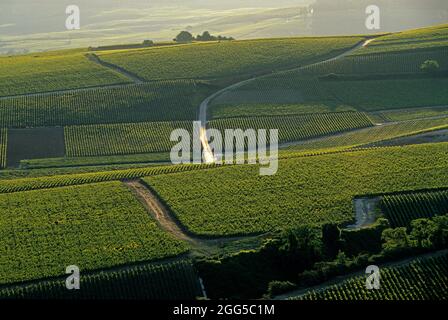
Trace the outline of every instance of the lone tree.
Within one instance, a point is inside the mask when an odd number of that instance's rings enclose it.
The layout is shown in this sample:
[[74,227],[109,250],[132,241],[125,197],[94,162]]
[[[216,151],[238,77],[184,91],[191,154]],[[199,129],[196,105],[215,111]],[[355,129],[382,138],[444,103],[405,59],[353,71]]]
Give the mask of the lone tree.
[[174,41],[179,42],[191,42],[195,39],[194,38],[190,32],[186,31],[183,31],[179,33],[174,40]]
[[438,61],[434,60],[426,60],[420,67],[421,70],[428,73],[436,73],[440,68]]
[[151,40],[144,40],[142,44],[144,45],[142,46],[150,46],[154,45],[154,42]]

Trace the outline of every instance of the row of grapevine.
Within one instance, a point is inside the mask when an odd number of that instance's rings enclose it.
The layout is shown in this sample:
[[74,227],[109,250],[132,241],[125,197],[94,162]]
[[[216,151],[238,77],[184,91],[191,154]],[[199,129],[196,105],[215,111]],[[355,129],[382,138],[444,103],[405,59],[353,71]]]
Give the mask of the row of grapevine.
[[28,127],[53,126],[112,123],[154,121],[189,120],[195,119],[199,101],[210,94],[210,89],[198,82],[183,80],[177,81],[166,81],[129,85],[120,87],[91,89],[68,93],[54,93],[30,96],[17,97],[8,99],[0,99],[0,126],[17,128]]
[[302,296],[294,299],[307,300],[448,300],[448,256],[446,253],[439,256],[427,258],[420,258],[402,266],[384,268],[380,269],[380,289],[367,290],[366,285],[366,276],[360,276],[347,280],[340,284],[332,286],[320,291],[312,291]]
[[202,295],[199,279],[190,260],[183,259],[178,261],[160,264],[146,264],[131,266],[115,271],[101,271],[83,275],[81,272],[80,283],[81,290],[67,290],[65,286],[65,280],[43,281],[26,285],[5,287],[0,289],[0,299],[137,299],[160,300],[192,300]]
[[218,129],[223,132],[227,129],[252,129],[256,130],[261,129],[278,129],[279,133],[279,143],[303,140],[315,137],[327,135],[372,126],[372,122],[369,119],[366,114],[355,112],[339,112],[337,113],[328,113],[287,116],[259,117],[235,118],[229,118],[209,121],[208,127]]
[[420,67],[423,62],[427,60],[434,60],[438,61],[442,70],[448,69],[448,48],[443,49],[423,52],[419,51],[415,52],[399,53],[387,53],[371,55],[361,55],[349,56],[339,59],[330,61],[304,68],[302,72],[305,74],[313,74],[313,75],[334,73],[335,74],[361,74],[384,73],[415,73],[420,72]]
[[184,129],[188,131],[191,137],[193,123],[186,121],[178,121],[176,122],[152,122],[125,124],[92,125],[86,126],[69,126],[64,129],[65,135],[66,155],[70,157],[117,155],[145,153],[168,152],[177,142],[170,141],[170,136],[173,130],[178,129]]
[[186,165],[166,166],[152,166],[140,168],[94,172],[46,176],[40,177],[0,180],[0,194],[5,193],[12,193],[22,191],[41,189],[56,188],[64,186],[80,185],[93,183],[127,179],[132,179],[145,176],[150,176],[154,175],[175,173],[185,171],[194,170],[198,170],[214,166],[209,164],[194,165],[184,164]]
[[5,128],[0,128],[0,169],[1,169],[6,167],[7,147],[7,129]]
[[[117,124],[82,126],[73,126],[65,127],[66,153],[69,157],[95,156],[163,152],[169,152],[178,141],[170,141],[170,135],[174,129],[184,129],[188,131],[191,137],[193,123],[185,121],[175,122],[153,122],[126,124]],[[338,113],[327,113],[290,116],[268,117],[233,118],[214,120],[209,123],[209,128],[219,129],[224,135],[225,129],[278,129],[280,142],[294,141],[371,126],[372,124],[366,114],[354,112],[342,112]]]
[[448,190],[442,190],[440,191],[431,191],[394,195],[389,195],[383,196],[380,205],[382,211],[393,227],[408,226],[412,220],[420,218],[428,218],[436,215],[448,213]]

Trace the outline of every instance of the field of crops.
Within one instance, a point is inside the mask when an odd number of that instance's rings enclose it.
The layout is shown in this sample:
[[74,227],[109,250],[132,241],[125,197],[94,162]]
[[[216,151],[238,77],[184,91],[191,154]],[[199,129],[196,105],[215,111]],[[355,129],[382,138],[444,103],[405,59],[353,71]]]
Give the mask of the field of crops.
[[161,231],[144,208],[127,188],[119,182],[106,183],[17,193],[0,195],[0,233],[3,240],[0,249],[0,278],[2,284],[54,276],[64,276],[66,266],[75,264],[84,271],[175,256],[188,250],[185,245]]
[[340,284],[329,287],[324,290],[309,293],[296,299],[309,300],[447,300],[448,296],[448,256],[446,253],[442,255],[430,258],[421,258],[401,266],[381,268],[380,290],[368,290],[366,287],[366,280],[365,276],[360,276],[352,278]]
[[25,160],[20,161],[20,168],[25,169],[34,169],[57,168],[72,168],[93,166],[116,165],[127,165],[148,163],[171,162],[169,152],[163,152],[161,153],[155,153],[133,154],[129,155],[107,156],[79,157],[49,158]]
[[25,171],[29,176],[23,177],[20,172],[6,172],[6,178],[0,179],[0,193],[9,193],[39,189],[50,188],[55,188],[65,186],[69,186],[126,179],[131,179],[140,177],[202,169],[210,167],[213,165],[201,164],[203,165],[168,165],[162,166],[146,165],[122,169],[114,169],[106,167],[95,167],[91,168],[87,167],[83,171],[84,167],[74,168],[76,170],[68,170],[69,168],[35,170]]
[[354,108],[346,106],[338,106],[332,107],[328,105],[322,104],[305,103],[299,104],[247,104],[225,104],[215,105],[209,110],[212,119],[227,118],[243,117],[266,116],[277,116],[296,115],[318,113],[341,112],[356,111]]
[[228,235],[256,233],[311,223],[340,222],[349,222],[353,217],[352,198],[357,195],[376,194],[418,189],[446,187],[448,179],[448,143],[442,143],[378,149],[310,157],[280,159],[278,174],[271,176],[259,176],[258,166],[250,165],[217,168],[150,177],[145,180],[166,203],[181,222],[192,232],[203,235]]
[[380,205],[382,212],[389,221],[392,227],[396,227],[409,226],[411,221],[416,219],[434,217],[432,216],[448,213],[448,190],[442,190],[440,191],[432,191],[395,195],[389,195],[383,196]]
[[80,279],[80,286],[83,290],[73,291],[67,291],[65,284],[65,279],[33,283],[23,286],[13,286],[0,289],[0,299],[59,299],[63,298],[74,299],[140,299],[163,300],[192,300],[202,295],[198,278],[191,262],[187,260],[178,261],[161,264],[146,264],[131,266],[115,271],[101,271],[83,275]]
[[85,126],[73,126],[65,127],[66,151],[66,155],[70,157],[117,155],[144,153],[148,153],[169,152],[178,141],[170,142],[170,136],[171,132],[176,129],[185,129],[192,133],[193,122],[185,121],[179,121],[177,122],[153,122],[122,124],[95,125]]
[[317,140],[307,141],[297,145],[288,147],[289,150],[302,151],[308,151],[335,148],[345,148],[370,144],[376,142],[386,141],[394,138],[407,136],[439,129],[448,128],[448,117],[437,119],[431,119],[415,120],[398,123],[386,124],[343,134]]
[[4,168],[6,167],[7,147],[7,129],[3,128],[0,128],[0,169]]
[[332,73],[337,74],[372,74],[381,73],[385,74],[408,73],[417,73],[421,72],[420,67],[425,60],[434,60],[438,61],[441,70],[448,70],[448,48],[444,47],[436,50],[394,53],[386,53],[371,55],[358,55],[348,56],[341,59],[330,61],[304,68],[302,71],[305,74],[311,74],[315,75]]
[[190,81],[164,81],[153,83],[132,85],[116,88],[93,89],[75,93],[61,94],[56,93],[29,97],[22,97],[0,100],[0,126],[9,127],[26,127],[94,124],[150,121],[195,120],[198,104],[210,94],[210,89],[201,83]]
[[79,50],[66,51],[32,54],[20,56],[6,56],[0,57],[0,96],[7,96],[43,92],[99,86],[104,85],[129,83],[130,80],[118,73],[90,61],[84,56],[85,51]]
[[230,118],[217,120],[213,120],[208,123],[208,127],[218,129],[222,132],[226,129],[269,129],[279,129],[279,142],[281,143],[293,141],[297,141],[315,137],[357,129],[372,126],[372,124],[368,117],[364,113],[352,112],[342,112],[340,113],[332,113],[312,114],[292,116],[272,117],[264,117]]
[[383,111],[379,112],[380,116],[389,121],[404,121],[416,119],[420,118],[424,118],[444,116],[448,116],[448,107],[441,106],[443,107],[436,107],[416,108],[400,110]]
[[305,38],[271,39],[237,41],[225,42],[199,43],[179,46],[152,48],[137,50],[99,53],[100,58],[105,61],[119,66],[147,80],[176,79],[182,78],[199,79],[218,78],[239,75],[249,75],[297,66],[314,61],[321,60],[329,56],[334,56],[360,42],[364,38],[358,37],[336,37],[332,38]]
[[448,43],[448,24],[443,24],[437,26],[429,27],[401,32],[378,38],[366,47],[353,53],[354,54],[368,54],[384,52],[406,51],[413,50],[423,50],[446,47]]
[[446,89],[448,86],[448,79],[444,78],[434,78],[432,79],[417,79],[395,80],[377,80],[355,81],[320,81],[324,88],[344,104],[350,105],[364,111],[418,107],[429,106],[442,106],[448,104],[448,92]]

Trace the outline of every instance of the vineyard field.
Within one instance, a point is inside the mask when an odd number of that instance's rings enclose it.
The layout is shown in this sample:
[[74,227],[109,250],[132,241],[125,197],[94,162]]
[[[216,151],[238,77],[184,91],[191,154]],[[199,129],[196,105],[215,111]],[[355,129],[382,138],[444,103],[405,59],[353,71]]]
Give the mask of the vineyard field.
[[94,63],[85,58],[83,49],[66,51],[33,54],[18,56],[4,56],[0,57],[0,97],[54,91],[98,86],[101,85],[122,84],[131,82],[130,80],[118,73]]
[[203,83],[191,81],[164,81],[154,83],[131,85],[115,88],[103,88],[63,94],[56,93],[27,97],[20,97],[8,99],[0,99],[0,126],[19,128],[28,127],[73,125],[155,121],[192,120],[196,118],[197,107],[201,101],[210,94],[210,89]]
[[139,177],[171,173],[184,171],[204,169],[213,166],[205,164],[201,165],[178,165],[158,166],[143,164],[143,165],[125,169],[121,168],[116,169],[105,167],[96,168],[96,167],[86,169],[81,167],[82,170],[75,168],[74,172],[68,168],[36,170],[31,171],[28,177],[15,176],[18,173],[11,172],[7,173],[7,179],[0,179],[0,193],[12,193],[22,191],[53,188],[102,182],[118,180],[139,178]]
[[148,177],[144,179],[166,203],[171,210],[187,229],[196,234],[212,236],[260,233],[285,228],[316,223],[341,223],[351,221],[354,217],[352,199],[357,195],[378,194],[409,190],[446,187],[448,179],[448,143],[441,143],[350,152],[320,156],[280,159],[278,173],[272,176],[259,176],[258,166],[252,165],[234,166]]
[[113,165],[140,164],[153,162],[155,163],[170,162],[170,155],[166,151],[161,153],[134,154],[130,155],[108,156],[82,157],[74,157],[54,158],[40,159],[22,160],[20,163],[20,169],[34,169],[57,168],[64,168],[73,167],[71,168],[94,166],[100,166],[105,165],[109,166]]
[[343,112],[339,113],[327,113],[277,117],[262,117],[240,118],[233,118],[213,120],[208,123],[209,128],[219,129],[222,133],[226,129],[255,129],[278,129],[280,143],[303,140],[310,138],[372,126],[372,124],[368,117],[364,113],[352,112]]
[[333,95],[341,102],[355,107],[359,110],[366,111],[370,111],[390,109],[395,109],[430,106],[442,106],[448,104],[448,92],[446,89],[448,86],[448,79],[444,78],[435,78],[431,79],[386,80],[348,81],[327,81],[321,82],[325,89]]
[[319,150],[333,148],[344,148],[357,147],[378,142],[386,141],[391,139],[413,135],[420,133],[432,131],[438,129],[448,128],[448,117],[444,118],[434,119],[414,120],[397,123],[387,124],[368,128],[335,136],[312,141],[306,141],[300,144],[288,147],[288,150],[301,151],[306,151]]
[[360,37],[330,37],[328,38],[293,38],[214,42],[210,43],[197,43],[179,46],[164,47],[114,52],[105,52],[99,53],[100,58],[105,61],[121,67],[147,80],[157,80],[186,78],[193,79],[207,79],[227,77],[238,75],[249,75],[297,66],[334,56],[343,51],[349,49],[364,39]]
[[381,286],[379,290],[368,290],[366,287],[366,280],[365,276],[360,276],[352,278],[340,284],[329,287],[324,290],[311,292],[295,299],[308,300],[434,300],[446,300],[448,295],[448,256],[446,253],[442,255],[434,257],[417,259],[407,264],[401,266],[381,268]]
[[0,250],[0,278],[2,284],[64,275],[66,266],[74,264],[84,271],[175,256],[186,251],[186,246],[161,230],[129,190],[119,182],[106,183],[0,195],[0,231],[3,241]]
[[247,103],[245,104],[222,104],[213,106],[210,111],[212,119],[243,117],[266,116],[278,116],[310,114],[320,113],[339,112],[356,111],[354,108],[346,106],[339,106],[333,107],[323,104],[301,103],[303,104],[261,104],[253,103],[251,104]]
[[366,47],[353,53],[354,54],[373,54],[387,52],[396,52],[433,49],[440,48],[445,48],[448,44],[448,24],[444,24],[435,26],[401,32],[378,38]]
[[108,299],[140,299],[163,300],[192,300],[202,295],[199,281],[191,261],[183,259],[178,261],[160,264],[144,264],[131,266],[115,271],[98,271],[82,276],[80,280],[80,286],[83,290],[73,291],[67,291],[64,280],[46,281],[19,286],[0,288],[0,299],[93,299],[97,300]]
[[94,125],[88,126],[71,126],[65,127],[66,153],[68,157],[98,156],[113,155],[119,155],[143,153],[152,153],[169,152],[177,142],[170,142],[170,136],[171,132],[176,129],[185,129],[192,133],[193,123],[186,121],[180,122],[154,122],[123,124]]
[[379,74],[416,73],[421,73],[420,66],[427,60],[434,60],[438,61],[441,70],[448,70],[448,48],[444,47],[437,50],[394,53],[386,53],[371,55],[354,55],[345,57],[341,59],[330,61],[304,68],[302,72],[307,75],[340,74],[361,74],[366,75]]
[[382,197],[380,204],[381,209],[386,218],[388,219],[392,227],[406,227],[410,226],[411,221],[420,218],[427,218],[448,213],[448,190],[443,190],[439,191],[417,192],[416,193],[395,195],[387,195]]
[[428,107],[424,108],[412,108],[412,109],[385,111],[379,112],[381,116],[390,121],[404,121],[417,119],[422,118],[448,116],[448,107]]

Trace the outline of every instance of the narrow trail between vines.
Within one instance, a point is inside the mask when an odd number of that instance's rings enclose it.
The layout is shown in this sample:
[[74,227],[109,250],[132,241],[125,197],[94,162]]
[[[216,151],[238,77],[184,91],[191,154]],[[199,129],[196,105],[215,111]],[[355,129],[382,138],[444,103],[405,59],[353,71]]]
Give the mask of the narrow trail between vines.
[[179,240],[187,242],[195,252],[210,254],[215,252],[222,246],[228,243],[240,240],[256,238],[263,235],[255,236],[243,236],[211,238],[199,237],[186,230],[184,226],[176,219],[168,209],[141,179],[133,179],[135,180],[122,181],[133,193],[151,215],[163,231],[164,230]]

